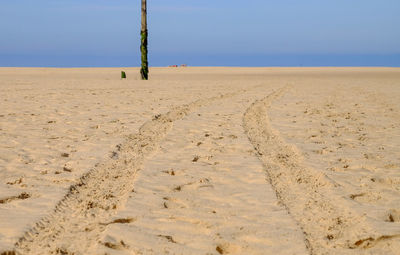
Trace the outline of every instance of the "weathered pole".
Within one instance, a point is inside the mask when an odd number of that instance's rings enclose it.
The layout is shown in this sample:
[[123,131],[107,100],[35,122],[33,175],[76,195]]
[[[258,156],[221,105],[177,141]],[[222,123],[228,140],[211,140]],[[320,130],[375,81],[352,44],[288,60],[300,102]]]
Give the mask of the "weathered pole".
[[148,65],[148,48],[147,50],[148,44],[148,40],[147,19],[147,0],[142,0],[141,11],[141,68],[140,72],[142,80],[148,80],[148,72],[149,74]]

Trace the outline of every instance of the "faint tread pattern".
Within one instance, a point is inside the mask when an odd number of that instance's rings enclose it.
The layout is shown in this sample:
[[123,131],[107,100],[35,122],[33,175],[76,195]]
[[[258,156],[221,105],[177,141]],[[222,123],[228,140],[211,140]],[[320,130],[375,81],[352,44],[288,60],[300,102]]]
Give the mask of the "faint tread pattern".
[[191,112],[198,108],[221,99],[234,96],[247,90],[239,90],[237,91],[204,99],[200,99],[189,104],[176,107],[164,114],[160,114],[143,124],[137,134],[129,135],[124,143],[117,146],[116,156],[106,160],[82,176],[78,182],[70,187],[66,195],[57,205],[52,213],[40,221],[31,229],[17,242],[16,247],[18,254],[62,254],[66,251],[70,254],[87,254],[91,247],[98,243],[100,234],[108,226],[104,223],[129,223],[129,220],[109,221],[118,209],[125,203],[130,192],[133,188],[133,181],[136,173],[140,168],[146,158],[156,151],[159,144],[173,126],[173,122],[181,119]]
[[286,144],[276,131],[271,127],[267,112],[271,103],[285,93],[289,88],[285,87],[269,95],[262,100],[257,100],[248,108],[243,117],[243,127],[255,149],[267,172],[268,178],[276,192],[277,196],[300,226],[304,232],[305,240],[311,254],[354,254],[354,249],[373,247],[375,243],[396,237],[385,238],[383,234],[377,233],[366,221],[365,217],[354,212],[344,199],[336,194],[337,185],[321,172],[303,165],[302,159],[295,146]]

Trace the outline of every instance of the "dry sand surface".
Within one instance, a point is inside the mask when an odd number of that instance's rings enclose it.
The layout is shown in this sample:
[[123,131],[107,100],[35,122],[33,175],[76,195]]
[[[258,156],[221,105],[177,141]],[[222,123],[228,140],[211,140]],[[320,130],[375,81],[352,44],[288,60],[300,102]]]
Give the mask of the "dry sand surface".
[[[136,68],[60,69],[36,68],[0,68],[0,254],[300,254],[400,254],[400,68],[151,68],[151,81],[139,81]],[[127,71],[128,80],[119,80],[120,70]]]

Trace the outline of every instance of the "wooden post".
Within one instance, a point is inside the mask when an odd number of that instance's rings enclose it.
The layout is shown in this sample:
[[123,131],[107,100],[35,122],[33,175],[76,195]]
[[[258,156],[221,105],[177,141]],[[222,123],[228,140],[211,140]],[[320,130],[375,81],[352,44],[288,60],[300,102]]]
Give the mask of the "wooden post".
[[148,80],[148,72],[149,74],[148,65],[148,40],[147,19],[147,0],[142,0],[141,13],[141,68],[140,72],[142,80]]

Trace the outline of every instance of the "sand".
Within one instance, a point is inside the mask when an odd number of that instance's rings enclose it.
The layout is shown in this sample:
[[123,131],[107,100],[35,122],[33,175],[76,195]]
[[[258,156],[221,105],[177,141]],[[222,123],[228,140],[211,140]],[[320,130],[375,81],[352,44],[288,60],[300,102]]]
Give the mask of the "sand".
[[[152,68],[150,81],[140,81],[137,68],[91,68],[69,69],[31,68],[0,68],[0,254],[14,251],[20,254],[398,254],[400,244],[400,68],[183,68]],[[127,71],[128,80],[120,80],[120,70]]]

